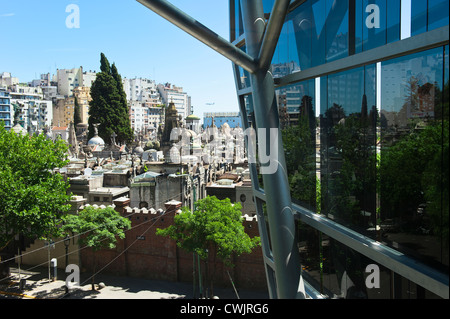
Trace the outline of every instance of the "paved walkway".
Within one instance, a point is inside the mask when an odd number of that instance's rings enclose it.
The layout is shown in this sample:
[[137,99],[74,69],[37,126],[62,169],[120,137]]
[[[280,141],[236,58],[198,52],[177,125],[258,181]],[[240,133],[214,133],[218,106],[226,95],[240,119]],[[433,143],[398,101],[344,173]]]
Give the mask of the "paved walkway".
[[[18,271],[15,269],[11,269],[14,276],[8,281],[0,281],[0,299],[60,299],[64,298],[69,299],[192,299],[194,295],[193,285],[189,283],[158,281],[139,278],[121,277],[98,274],[95,278],[96,290],[92,290],[91,281],[88,276],[81,276],[81,286],[71,291],[67,296],[65,293],[65,281],[59,280],[53,281],[49,281],[48,276],[48,270],[42,269],[35,271],[21,271],[21,278],[26,280],[24,287],[20,290]],[[268,299],[268,293],[264,291],[246,291],[238,291],[240,299]],[[233,288],[214,288],[214,294],[220,299],[238,299],[236,294]],[[104,287],[100,289],[98,283],[104,283]]]

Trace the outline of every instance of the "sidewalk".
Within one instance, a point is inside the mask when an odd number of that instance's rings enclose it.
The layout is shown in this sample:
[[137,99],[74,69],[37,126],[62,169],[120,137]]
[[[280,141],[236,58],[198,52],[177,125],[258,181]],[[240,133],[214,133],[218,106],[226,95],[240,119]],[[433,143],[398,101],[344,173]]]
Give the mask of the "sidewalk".
[[[0,299],[109,299],[192,299],[194,295],[193,285],[189,283],[158,281],[139,278],[123,277],[114,276],[99,274],[95,276],[96,290],[92,290],[90,275],[80,275],[81,286],[73,290],[67,295],[65,293],[65,281],[61,280],[52,281],[48,279],[48,269],[41,269],[33,271],[21,271],[21,278],[27,280],[23,290],[20,290],[19,281],[18,270],[12,267],[11,272],[13,276],[10,281],[6,281],[0,282]],[[268,299],[268,293],[264,291],[246,291],[238,291],[240,299]],[[233,288],[214,288],[214,294],[220,299],[238,299]],[[103,283],[104,287],[100,289],[98,283]]]

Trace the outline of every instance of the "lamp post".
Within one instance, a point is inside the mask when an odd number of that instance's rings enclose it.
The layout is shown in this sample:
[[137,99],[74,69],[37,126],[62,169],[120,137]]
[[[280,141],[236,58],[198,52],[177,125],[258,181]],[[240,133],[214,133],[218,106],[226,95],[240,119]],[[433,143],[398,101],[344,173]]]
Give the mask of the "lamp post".
[[64,238],[65,252],[65,265],[67,268],[68,264],[68,250],[70,243],[70,239],[69,235],[66,235],[65,240]]
[[[66,235],[64,239],[65,251],[65,264],[67,270],[68,262],[68,250],[70,243],[70,239],[69,235]],[[65,288],[65,293],[68,294],[69,292],[69,288],[66,283]]]

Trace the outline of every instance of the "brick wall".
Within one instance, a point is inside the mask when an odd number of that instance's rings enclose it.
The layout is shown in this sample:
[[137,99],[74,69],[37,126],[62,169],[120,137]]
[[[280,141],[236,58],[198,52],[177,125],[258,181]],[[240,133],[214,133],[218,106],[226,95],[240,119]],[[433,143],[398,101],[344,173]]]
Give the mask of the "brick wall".
[[[82,271],[92,272],[96,261],[95,269],[98,271],[103,268],[102,273],[159,280],[193,282],[193,254],[180,249],[173,240],[166,237],[156,235],[156,228],[165,228],[173,224],[175,214],[180,209],[181,203],[177,202],[166,203],[166,212],[152,210],[132,208],[128,207],[129,201],[123,200],[115,203],[117,211],[132,221],[132,229],[126,232],[126,236],[123,240],[119,240],[115,249],[103,250],[94,253],[91,249],[81,249],[81,265]],[[214,254],[210,254],[209,262],[209,269],[214,269],[214,284],[219,286],[230,287],[231,283],[227,271],[228,270],[236,286],[240,289],[266,289],[266,280],[261,247],[256,247],[251,254],[244,254],[233,259],[235,267],[230,269],[226,267],[218,259],[214,260]],[[256,219],[247,217],[244,223],[245,228],[250,237],[259,236],[258,227]],[[205,273],[205,262],[201,262],[202,272]],[[198,269],[196,264],[196,274],[198,277]]]

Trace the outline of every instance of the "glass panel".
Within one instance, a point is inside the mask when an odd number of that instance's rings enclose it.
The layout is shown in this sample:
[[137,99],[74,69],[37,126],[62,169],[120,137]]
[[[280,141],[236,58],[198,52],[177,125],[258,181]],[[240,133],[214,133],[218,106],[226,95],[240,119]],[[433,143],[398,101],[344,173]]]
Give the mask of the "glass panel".
[[449,0],[428,0],[428,30],[435,29],[449,24]]
[[[311,54],[313,34],[316,34],[316,29],[314,23],[314,19],[311,2],[307,1],[287,16],[286,22],[289,26],[289,30],[292,30],[289,46],[296,52],[291,55],[292,59],[298,63],[295,67],[300,70],[308,69],[311,65]],[[278,60],[277,63],[282,63],[283,61]]]
[[387,15],[386,17],[387,7],[386,0],[363,0],[363,36],[364,42],[363,47],[364,51],[386,44],[386,27]]
[[320,127],[321,171],[321,182],[322,212],[334,220],[371,237],[375,237],[376,211],[376,122],[377,114],[375,104],[376,97],[375,65],[364,67],[328,76],[326,90],[328,107],[321,115]]
[[419,34],[427,31],[427,0],[411,0],[411,36]]
[[[380,192],[380,221],[382,240],[393,247],[430,265],[448,271],[448,123],[448,99],[443,104],[443,86],[444,48],[435,49],[396,59],[382,63],[382,80],[381,139]],[[446,117],[441,116],[446,111]]]
[[[301,222],[298,222],[298,244],[301,260],[303,278],[321,293],[331,298],[360,299],[387,299],[391,298],[391,282],[392,272],[388,269],[377,264],[372,260],[343,245],[337,241],[309,226]],[[369,278],[374,272],[367,267],[370,265],[375,266],[379,275]]]
[[240,0],[231,0],[235,2],[230,4],[233,5],[234,15],[234,25],[231,26],[231,41],[235,40],[244,33],[242,15],[240,4]]
[[315,80],[310,80],[293,85],[281,88],[276,91],[280,118],[280,126],[282,130],[283,145],[285,150],[286,163],[291,193],[292,201],[311,210],[315,211],[317,198],[316,191],[316,126],[315,109],[314,105],[315,101]]
[[348,30],[348,0],[337,1],[331,0],[326,1],[328,15],[326,22],[326,61],[328,62],[348,56]]
[[263,5],[264,13],[270,13],[272,10],[275,0],[263,0]]
[[[316,2],[311,4],[312,31],[311,38],[312,39],[311,46],[311,52],[315,52],[311,56],[311,66],[315,66],[323,64],[326,62],[325,56],[326,52],[326,31],[325,24],[326,18],[328,14],[325,0],[320,0]],[[302,46],[300,42],[299,47]]]
[[[251,87],[250,79],[250,75],[249,72],[241,67],[236,67],[238,68],[239,76],[238,84],[240,89],[243,89]],[[242,46],[240,49],[245,52],[246,52],[246,46]]]
[[386,25],[386,43],[389,43],[400,40],[400,30],[401,4],[401,0],[387,0]]

